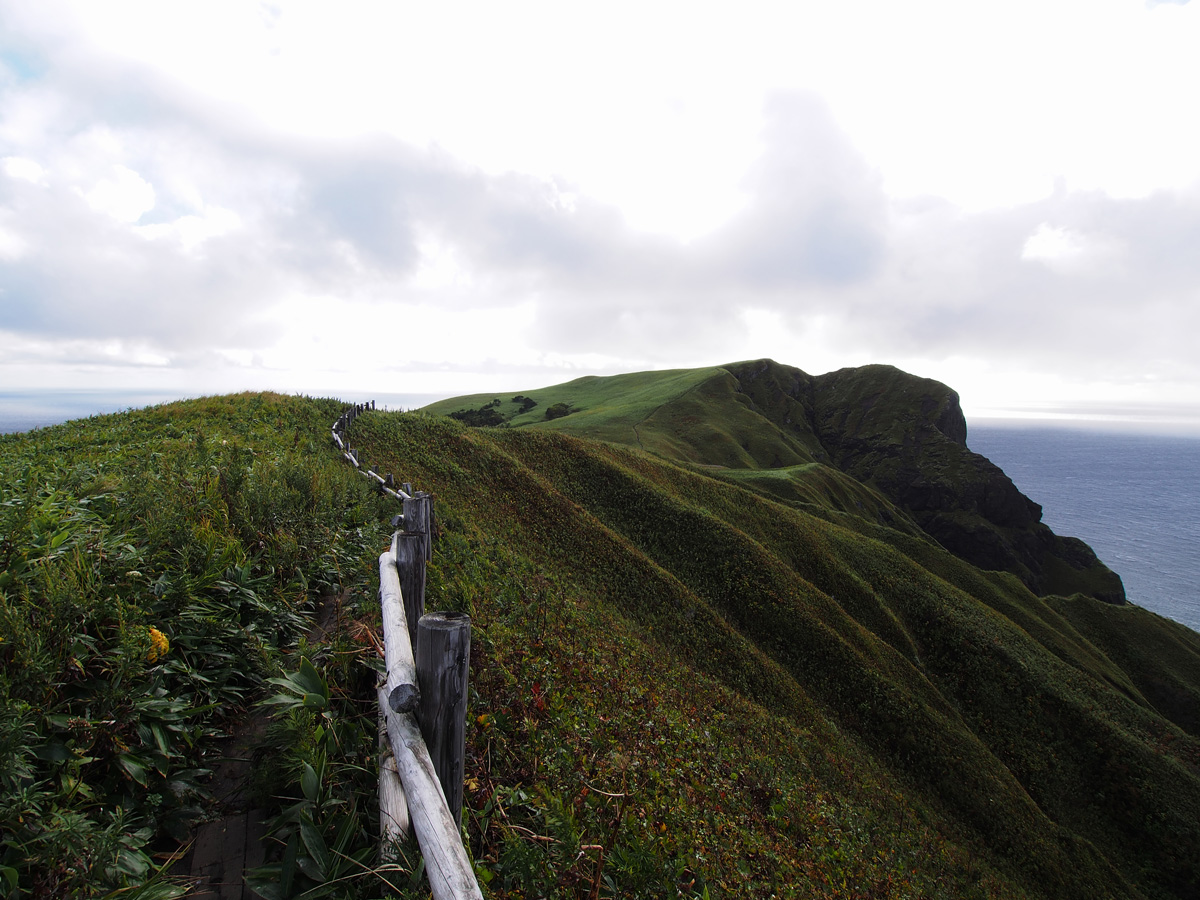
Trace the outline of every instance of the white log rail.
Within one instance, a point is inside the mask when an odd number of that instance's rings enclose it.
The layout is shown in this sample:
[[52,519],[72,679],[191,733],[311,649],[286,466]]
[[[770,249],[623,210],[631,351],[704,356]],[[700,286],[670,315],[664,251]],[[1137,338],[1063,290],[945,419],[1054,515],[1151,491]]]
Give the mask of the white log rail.
[[397,489],[392,475],[381,476],[372,468],[364,468],[359,451],[349,446],[348,430],[351,424],[362,412],[375,409],[375,402],[351,405],[346,408],[332,426],[331,435],[335,444],[342,453],[343,457],[365,476],[374,479],[382,491],[402,501],[412,499],[411,486],[405,485],[408,491]]
[[411,824],[406,797],[388,737],[385,704],[379,703],[380,780],[379,795],[381,861],[390,862],[394,860],[396,846],[408,838],[411,833]]
[[[381,853],[386,859],[397,842],[415,833],[434,900],[484,900],[462,841],[459,822],[461,816],[465,712],[470,642],[469,617],[453,614],[424,615],[425,563],[432,559],[433,505],[431,496],[405,483],[397,487],[393,475],[380,476],[349,443],[349,427],[359,414],[375,408],[373,403],[348,406],[332,426],[332,439],[344,457],[363,475],[374,480],[381,491],[401,501],[402,513],[391,520],[395,531],[390,549],[379,556],[380,594],[386,677],[378,689],[381,753],[379,790]],[[419,678],[413,650],[419,632],[430,647]],[[437,746],[437,763],[432,759],[425,736]],[[419,683],[427,683],[426,697],[422,698]],[[453,795],[453,805],[447,804],[447,793]]]
[[[483,899],[461,839],[458,823],[450,812],[432,760],[413,714],[419,699],[416,672],[394,557],[390,551],[381,554],[379,563],[387,679],[377,694],[386,719],[387,731],[406,802],[408,815],[421,850],[434,900]],[[388,817],[399,818],[390,809]]]

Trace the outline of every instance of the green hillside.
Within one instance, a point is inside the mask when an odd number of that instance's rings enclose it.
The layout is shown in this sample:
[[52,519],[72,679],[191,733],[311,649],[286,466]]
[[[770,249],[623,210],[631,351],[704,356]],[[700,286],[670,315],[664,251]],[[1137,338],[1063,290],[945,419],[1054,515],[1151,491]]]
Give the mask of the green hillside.
[[[930,516],[896,485],[945,499],[935,514],[952,519],[990,471],[963,447],[944,388],[890,370],[852,371],[823,382],[770,363],[685,372],[594,379],[506,398],[472,397],[458,408],[499,410],[515,428],[478,428],[426,413],[364,413],[350,435],[371,465],[436,494],[438,528],[427,606],[469,611],[473,624],[465,829],[487,897],[1195,897],[1200,879],[1200,634],[1134,606],[1028,588],[1057,559],[1068,579],[1099,570],[1045,553],[1042,573],[979,569],[930,536]],[[328,706],[291,708],[265,738],[263,790],[283,813],[274,833],[313,866],[315,835],[362,864],[319,884],[337,895],[379,897],[383,878],[415,897],[406,874],[373,869],[371,789],[373,568],[394,511],[326,445],[336,402],[248,395],[175,404],[0,439],[0,473],[4,476],[0,755],[0,880],[34,897],[105,891],[144,882],[189,816],[202,813],[206,748],[308,656],[328,685]],[[923,484],[896,475],[921,460],[934,429],[946,440]],[[306,625],[326,597],[339,599],[326,637],[305,637]],[[870,453],[881,478],[854,478],[857,462]],[[150,624],[171,640],[167,656],[154,655]],[[577,410],[547,421],[544,410],[560,402]],[[170,712],[150,701],[184,697]]]
[[1115,603],[1126,602],[1122,582],[1080,541],[1055,535],[1040,521],[1042,508],[1022,495],[1000,469],[967,448],[967,429],[957,394],[944,385],[885,366],[868,366],[815,377],[769,359],[711,368],[586,378],[506,398],[477,395],[441,401],[426,408],[432,414],[449,415],[470,424],[549,430],[636,447],[674,461],[719,470],[742,485],[783,500],[857,515],[904,531],[916,527],[965,560],[981,567],[1012,572],[1037,594],[1084,594]]

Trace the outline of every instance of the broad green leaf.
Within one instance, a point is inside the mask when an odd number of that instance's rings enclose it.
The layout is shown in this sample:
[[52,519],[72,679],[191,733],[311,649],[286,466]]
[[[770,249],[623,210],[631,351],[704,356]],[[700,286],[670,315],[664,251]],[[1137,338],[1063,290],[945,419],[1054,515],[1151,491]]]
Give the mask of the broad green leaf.
[[306,656],[301,661],[299,672],[295,676],[298,684],[302,685],[305,693],[320,694],[327,702],[329,694],[329,686]]
[[348,853],[358,829],[358,818],[356,812],[356,805],[352,805],[348,812],[342,818],[342,822],[338,830],[334,845],[334,851],[340,858]]
[[149,726],[155,742],[155,743],[161,753],[165,756],[169,757],[173,755],[168,739],[161,725],[156,723]]
[[293,695],[279,693],[261,701],[263,705],[276,705],[288,707],[298,707],[304,705],[302,699]]
[[148,783],[147,769],[147,765],[145,761],[129,753],[118,754],[118,762],[125,771],[134,781],[143,786]]
[[281,863],[280,882],[280,888],[283,896],[290,896],[296,872],[299,843],[297,833],[292,833],[288,839]]
[[144,853],[126,848],[121,848],[117,855],[117,868],[126,874],[136,877],[142,877],[150,867],[150,860]]
[[305,798],[311,802],[316,803],[319,797],[320,785],[320,779],[315,770],[308,762],[304,762],[301,780],[301,786]]
[[49,762],[62,762],[70,758],[71,754],[65,743],[58,741],[50,741],[34,750],[34,755],[40,759]]
[[301,837],[320,875],[316,880],[321,881],[325,880],[329,871],[330,853],[322,835],[310,817],[306,814],[301,816],[300,827]]
[[268,864],[245,872],[245,883],[264,900],[286,900],[288,893],[283,890],[281,883],[281,874],[282,866],[275,864]]
[[[297,863],[297,867],[302,874],[312,881],[320,883],[325,882],[325,875],[311,858],[306,856],[298,857]],[[312,896],[311,891],[306,891],[303,896],[307,898]]]

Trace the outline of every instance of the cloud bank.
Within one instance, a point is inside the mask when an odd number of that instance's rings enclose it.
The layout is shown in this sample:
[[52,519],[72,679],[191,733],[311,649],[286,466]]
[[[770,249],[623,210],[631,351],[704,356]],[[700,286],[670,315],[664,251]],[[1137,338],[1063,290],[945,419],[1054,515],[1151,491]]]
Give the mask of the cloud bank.
[[[899,195],[889,187],[887,167],[860,148],[825,95],[809,88],[773,88],[758,99],[755,149],[737,180],[737,207],[698,234],[677,235],[640,227],[616,201],[594,196],[568,176],[493,167],[383,129],[297,132],[260,119],[153,64],[96,49],[80,31],[59,30],[5,5],[0,53],[0,370],[34,388],[103,370],[221,390],[214,369],[251,382],[268,369],[273,386],[309,390],[324,372],[344,384],[383,373],[433,373],[466,369],[547,374],[715,363],[765,354],[816,371],[825,363],[922,360],[935,376],[964,358],[975,373],[1045,373],[1054,385],[1105,385],[1130,401],[1142,396],[1200,404],[1200,369],[1191,346],[1200,320],[1200,168],[1191,182],[1129,195],[1059,183],[1042,197],[975,209],[935,195]],[[980,161],[979,180],[1002,176],[1002,159]]]

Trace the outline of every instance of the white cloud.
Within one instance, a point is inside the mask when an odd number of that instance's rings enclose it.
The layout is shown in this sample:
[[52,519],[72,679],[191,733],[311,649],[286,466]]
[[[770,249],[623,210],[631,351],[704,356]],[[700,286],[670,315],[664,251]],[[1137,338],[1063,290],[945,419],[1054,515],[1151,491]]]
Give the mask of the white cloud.
[[1111,236],[1083,233],[1042,222],[1026,239],[1021,249],[1021,259],[1039,263],[1056,272],[1063,274],[1070,273],[1090,280],[1114,275],[1124,261],[1124,249],[1121,242]]
[[1021,255],[1022,259],[1040,260],[1050,262],[1077,259],[1087,254],[1087,246],[1083,238],[1065,229],[1053,227],[1042,222],[1024,243]]
[[7,157],[2,160],[5,174],[37,185],[45,185],[45,170],[35,161],[18,157]]
[[0,224],[0,260],[11,262],[18,260],[27,254],[29,246],[20,235]]
[[186,215],[169,222],[151,224],[136,226],[135,231],[143,237],[152,240],[173,240],[186,250],[195,251],[208,240],[229,234],[243,227],[242,219],[235,211],[218,207],[209,207],[198,215]]
[[[735,14],[682,4],[609,4],[596,11],[546,3],[508,8],[477,4],[208,4],[1,2],[4,48],[17,43],[40,61],[32,75],[0,83],[0,323],[51,366],[54,340],[103,342],[217,385],[231,379],[346,380],[398,364],[384,337],[354,335],[345,312],[425,334],[420,375],[572,376],[584,368],[672,366],[768,355],[814,370],[864,362],[907,360],[924,369],[1001,385],[1002,371],[1039,373],[1064,396],[1079,379],[1150,393],[1163,385],[1146,377],[1172,362],[1170,384],[1200,386],[1187,336],[1200,328],[1200,265],[1193,252],[1200,214],[1200,133],[1183,113],[1200,78],[1200,8],[1098,0],[992,3],[743,4]],[[314,369],[305,354],[319,342],[323,361]]]
[[106,213],[118,221],[131,224],[136,222],[155,205],[155,193],[153,187],[138,174],[125,166],[117,165],[112,167],[111,175],[101,180],[83,195],[93,209]]

